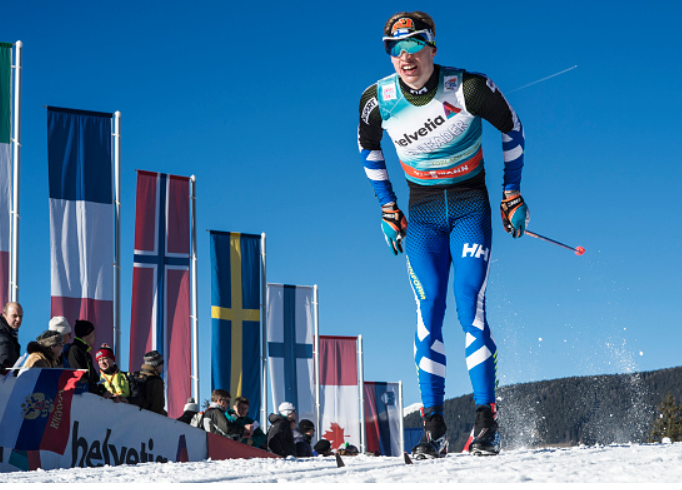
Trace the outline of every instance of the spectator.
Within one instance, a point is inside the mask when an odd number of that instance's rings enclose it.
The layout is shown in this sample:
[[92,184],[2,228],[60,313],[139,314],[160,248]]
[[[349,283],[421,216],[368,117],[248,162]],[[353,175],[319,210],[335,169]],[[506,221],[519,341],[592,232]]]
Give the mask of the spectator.
[[130,388],[131,394],[128,402],[138,405],[142,408],[164,416],[168,416],[165,408],[165,384],[160,375],[163,372],[164,360],[158,351],[154,350],[144,354],[144,362],[139,371],[130,376]]
[[45,368],[53,368],[58,367],[63,346],[62,335],[55,331],[45,330],[36,340],[29,343],[27,349],[28,357],[22,367]]
[[229,409],[231,396],[227,390],[221,389],[214,389],[211,395],[211,401],[209,407],[204,413],[200,421],[200,427],[208,432],[221,435],[227,437],[230,431],[229,423],[225,413]]
[[249,400],[245,397],[240,396],[236,398],[232,409],[229,409],[226,415],[228,420],[230,431],[229,436],[234,439],[251,446],[258,447],[263,447],[266,440],[266,435],[260,427],[259,423],[248,416],[250,404]]
[[49,330],[59,332],[62,336],[64,345],[70,343],[71,339],[71,327],[69,323],[64,316],[55,316],[50,320],[49,325]]
[[298,425],[298,429],[294,429],[293,434],[296,453],[296,457],[313,457],[313,450],[311,444],[313,436],[314,438],[315,430],[314,423],[307,419],[302,419]]
[[358,448],[356,446],[352,445],[347,442],[346,442],[338,449],[337,453],[340,455],[353,456],[355,456],[359,454]]
[[292,456],[296,456],[292,426],[296,421],[296,410],[293,404],[289,402],[283,402],[278,408],[278,414],[271,414],[268,418],[271,424],[267,433],[266,446],[268,451],[279,455],[283,457]]
[[182,415],[175,420],[177,420],[187,424],[190,424],[195,415],[200,412],[199,406],[194,399],[190,397],[187,402],[188,403],[184,406],[184,410]]
[[113,401],[127,403],[130,396],[130,387],[127,375],[119,369],[115,362],[115,356],[111,347],[107,344],[102,344],[100,349],[96,353],[95,357],[100,369],[100,378],[105,389],[112,394]]
[[81,369],[87,371],[82,380],[88,384],[88,392],[109,398],[112,396],[99,382],[99,376],[95,368],[90,352],[95,340],[95,328],[93,324],[86,320],[76,320],[74,328],[75,334],[75,338],[72,344],[68,348],[64,358],[64,366],[73,369]]
[[2,314],[0,316],[0,369],[8,368],[12,368],[19,358],[21,349],[18,339],[18,331],[23,320],[23,310],[20,304],[15,302],[9,302],[4,306]]
[[314,455],[318,456],[322,456],[324,457],[333,455],[331,448],[331,442],[325,439],[320,439],[315,445],[313,449]]

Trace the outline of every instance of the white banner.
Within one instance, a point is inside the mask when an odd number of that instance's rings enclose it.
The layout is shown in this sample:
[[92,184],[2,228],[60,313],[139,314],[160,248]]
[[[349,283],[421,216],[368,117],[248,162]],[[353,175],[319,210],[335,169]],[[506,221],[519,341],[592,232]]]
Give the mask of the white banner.
[[320,336],[320,411],[321,423],[316,435],[330,441],[333,449],[337,449],[345,443],[353,444],[360,451],[361,445],[360,403],[358,367],[357,337],[346,337]]
[[275,284],[268,284],[268,315],[267,319],[268,331],[268,361],[274,410],[284,401],[293,403],[297,410],[298,420],[307,419],[315,422],[314,371],[313,353],[314,323],[313,287]]

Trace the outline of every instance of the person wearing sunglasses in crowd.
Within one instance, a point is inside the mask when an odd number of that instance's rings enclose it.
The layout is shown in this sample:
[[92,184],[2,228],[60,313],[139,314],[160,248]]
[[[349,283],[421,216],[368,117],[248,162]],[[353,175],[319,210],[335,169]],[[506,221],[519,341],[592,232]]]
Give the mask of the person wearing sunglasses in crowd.
[[[485,75],[433,63],[437,52],[434,21],[427,13],[417,11],[396,13],[385,24],[383,42],[396,72],[367,88],[362,95],[359,108],[358,142],[363,166],[381,207],[382,217],[381,225],[387,244],[394,255],[402,254],[404,241],[409,279],[417,302],[417,326],[414,343],[414,352],[423,407],[424,436],[411,452],[419,459],[445,456],[448,449],[447,429],[444,418],[446,356],[442,332],[450,268],[454,270],[453,283],[459,321],[465,333],[465,356],[476,404],[475,423],[466,448],[473,454],[497,454],[501,448],[495,392],[497,381],[497,349],[486,318],[485,290],[488,278],[492,240],[491,213],[482,156],[482,120],[486,120],[502,134],[504,169],[501,209],[503,227],[515,238],[523,236],[529,217],[528,208],[520,194],[521,173],[524,161],[524,131],[520,120],[497,86]],[[409,187],[408,221],[400,208],[389,178],[381,144],[385,129],[393,142]]]
[[37,337],[35,341],[29,343],[27,347],[28,356],[23,366],[26,368],[59,368],[59,361],[63,347],[63,339],[61,333],[54,331],[46,330]]

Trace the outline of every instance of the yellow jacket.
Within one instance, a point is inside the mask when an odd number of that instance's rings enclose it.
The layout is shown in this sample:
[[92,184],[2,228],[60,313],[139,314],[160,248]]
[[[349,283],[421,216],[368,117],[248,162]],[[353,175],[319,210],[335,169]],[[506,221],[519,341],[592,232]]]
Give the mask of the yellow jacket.
[[127,398],[130,396],[130,388],[128,379],[125,373],[119,370],[117,372],[109,375],[103,372],[100,372],[100,377],[106,390],[115,395]]

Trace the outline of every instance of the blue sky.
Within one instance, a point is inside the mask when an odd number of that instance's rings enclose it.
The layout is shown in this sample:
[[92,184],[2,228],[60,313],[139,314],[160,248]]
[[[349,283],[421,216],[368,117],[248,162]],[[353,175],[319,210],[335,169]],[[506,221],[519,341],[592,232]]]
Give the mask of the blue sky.
[[[436,21],[437,62],[488,74],[508,97],[525,126],[527,154],[521,189],[532,214],[529,229],[587,250],[583,257],[530,237],[514,240],[503,231],[498,215],[502,173],[501,137],[487,122],[484,126],[484,152],[494,220],[493,261],[487,295],[488,317],[499,351],[498,376],[502,385],[570,376],[652,370],[679,365],[681,266],[676,253],[682,234],[677,206],[682,177],[679,112],[681,107],[678,21],[682,8],[674,2],[505,2],[371,3],[352,0],[337,5],[288,2],[91,2],[3,2],[0,18],[0,42],[24,42],[22,116],[22,171],[20,297],[26,315],[19,337],[23,347],[48,326],[50,289],[49,224],[45,105],[122,113],[122,327],[129,325],[136,169],[196,176],[198,197],[201,399],[210,391],[210,274],[208,229],[266,234],[268,282],[319,286],[321,334],[363,336],[367,381],[403,381],[406,405],[419,401],[412,351],[416,315],[403,256],[393,257],[382,238],[379,207],[361,166],[356,141],[359,96],[366,87],[393,70],[381,43],[383,23],[399,10],[427,10]],[[463,356],[464,338],[450,297],[445,334],[448,358],[447,399],[472,392]],[[407,188],[389,139],[383,146],[399,201],[406,208]],[[575,69],[533,85],[527,85],[577,65]],[[125,334],[121,367],[128,368]]]

